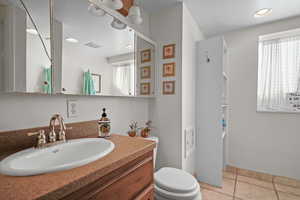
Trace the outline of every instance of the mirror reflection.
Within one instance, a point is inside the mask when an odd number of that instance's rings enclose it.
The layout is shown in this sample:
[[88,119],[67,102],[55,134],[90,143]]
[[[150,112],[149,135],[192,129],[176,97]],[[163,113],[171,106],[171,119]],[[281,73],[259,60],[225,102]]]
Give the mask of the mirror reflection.
[[50,37],[50,23],[49,4],[48,0],[0,0],[0,92],[41,93],[49,94],[52,92],[51,77]]
[[[60,69],[61,77],[61,90],[63,94],[85,95],[133,96],[145,95],[149,96],[153,94],[154,82],[154,45],[144,40],[132,29],[117,19],[106,13],[98,7],[88,1],[76,0],[62,0],[60,1],[54,1],[54,34],[53,41],[56,54],[54,58],[55,68]],[[142,61],[141,52],[147,58]],[[145,74],[142,78],[141,68]],[[145,89],[142,92],[141,87]]]

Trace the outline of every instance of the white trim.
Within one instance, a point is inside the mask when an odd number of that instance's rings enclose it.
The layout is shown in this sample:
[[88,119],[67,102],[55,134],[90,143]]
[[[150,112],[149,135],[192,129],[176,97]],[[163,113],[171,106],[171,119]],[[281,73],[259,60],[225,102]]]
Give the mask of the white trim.
[[300,28],[296,29],[294,29],[286,31],[274,33],[263,35],[259,36],[259,41],[263,41],[276,39],[290,37],[296,36],[300,36]]

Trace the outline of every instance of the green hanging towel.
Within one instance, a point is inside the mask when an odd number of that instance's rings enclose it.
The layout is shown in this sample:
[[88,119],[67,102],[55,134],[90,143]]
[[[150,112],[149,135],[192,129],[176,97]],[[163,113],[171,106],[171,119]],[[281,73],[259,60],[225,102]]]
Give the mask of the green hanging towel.
[[42,88],[44,93],[49,94],[53,93],[52,92],[52,88],[51,81],[52,79],[51,68],[44,68],[43,73],[43,84]]
[[89,70],[86,72],[84,72],[84,82],[83,91],[85,95],[95,95],[96,93],[94,86],[94,81],[93,83],[92,75]]

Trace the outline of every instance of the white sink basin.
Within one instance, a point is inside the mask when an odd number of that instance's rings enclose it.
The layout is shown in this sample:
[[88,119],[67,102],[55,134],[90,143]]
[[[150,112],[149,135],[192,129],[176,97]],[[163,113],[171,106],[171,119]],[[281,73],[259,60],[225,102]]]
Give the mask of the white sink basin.
[[65,143],[42,149],[30,148],[16,153],[6,158],[0,162],[0,173],[13,176],[27,176],[47,173],[52,172],[65,170],[81,166],[97,160],[105,156],[110,153],[114,149],[115,145],[110,141],[104,139],[96,138],[88,138],[82,139],[69,140]]

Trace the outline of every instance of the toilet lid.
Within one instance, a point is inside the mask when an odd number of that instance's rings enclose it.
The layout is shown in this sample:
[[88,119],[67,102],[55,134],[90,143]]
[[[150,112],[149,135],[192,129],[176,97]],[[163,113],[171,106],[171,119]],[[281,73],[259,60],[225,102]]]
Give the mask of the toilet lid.
[[198,185],[197,181],[193,176],[186,172],[185,171],[173,168],[165,167],[167,168],[162,168],[155,173],[154,176],[154,180],[156,185],[160,188],[167,191],[177,193],[188,193],[196,190]]
[[156,185],[154,186],[155,196],[158,197],[164,197],[162,198],[155,198],[158,199],[183,200],[199,200],[199,196],[201,196],[200,186],[198,184],[197,187],[194,191],[186,193],[175,193],[164,190],[160,188]]

